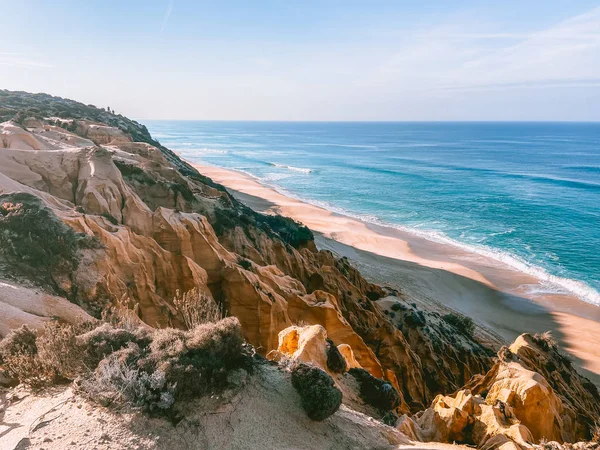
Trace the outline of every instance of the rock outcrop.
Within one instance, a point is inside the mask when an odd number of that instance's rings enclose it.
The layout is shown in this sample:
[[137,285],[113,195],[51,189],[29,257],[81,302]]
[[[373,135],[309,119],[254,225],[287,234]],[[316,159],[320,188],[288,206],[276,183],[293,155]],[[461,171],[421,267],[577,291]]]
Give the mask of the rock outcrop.
[[600,411],[600,397],[594,385],[575,371],[567,358],[558,353],[556,346],[548,337],[523,334],[509,347],[503,347],[499,353],[499,360],[486,375],[476,375],[464,388],[449,396],[437,395],[430,408],[412,417],[406,416],[401,418],[399,429],[412,438],[421,441],[457,442],[474,445],[480,448],[496,448],[504,442],[523,448],[545,441],[572,442],[591,439]]

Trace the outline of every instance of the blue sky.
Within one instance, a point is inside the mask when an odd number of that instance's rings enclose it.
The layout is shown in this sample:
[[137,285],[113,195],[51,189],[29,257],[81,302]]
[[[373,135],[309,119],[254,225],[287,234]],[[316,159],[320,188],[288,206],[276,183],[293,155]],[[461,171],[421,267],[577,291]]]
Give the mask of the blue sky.
[[0,43],[0,88],[49,93],[112,108],[126,115],[140,119],[361,120],[600,120],[600,2],[584,1],[359,1],[185,1],[181,0],[69,1],[0,0],[0,10],[4,18]]

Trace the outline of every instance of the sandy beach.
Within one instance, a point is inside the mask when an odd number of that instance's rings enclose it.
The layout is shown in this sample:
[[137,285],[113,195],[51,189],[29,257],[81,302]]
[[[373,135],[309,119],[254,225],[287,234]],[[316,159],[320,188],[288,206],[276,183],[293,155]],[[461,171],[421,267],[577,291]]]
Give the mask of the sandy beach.
[[[372,281],[398,289],[404,294],[433,309],[451,308],[471,317],[501,339],[510,341],[523,332],[535,333],[550,330],[563,349],[569,353],[585,375],[600,385],[600,348],[596,345],[600,331],[600,308],[582,301],[573,295],[536,293],[544,290],[535,288],[541,281],[491,259],[469,253],[457,247],[433,242],[407,232],[367,223],[294,199],[260,183],[249,175],[212,166],[193,164],[201,173],[224,185],[240,200],[259,212],[276,212],[302,222],[315,232],[317,245],[352,259],[364,275]],[[534,289],[522,289],[526,286]]]

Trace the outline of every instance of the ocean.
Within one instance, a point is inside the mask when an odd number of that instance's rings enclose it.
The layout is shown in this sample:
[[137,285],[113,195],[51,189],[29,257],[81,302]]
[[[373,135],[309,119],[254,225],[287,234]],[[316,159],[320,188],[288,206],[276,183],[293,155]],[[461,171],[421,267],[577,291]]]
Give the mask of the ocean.
[[590,303],[600,305],[600,123],[373,123],[169,121],[144,121],[153,137],[188,160],[241,171],[286,194],[310,203],[372,223],[398,228],[438,242],[454,245],[478,255],[486,256],[541,279],[543,288],[550,293],[571,293]]

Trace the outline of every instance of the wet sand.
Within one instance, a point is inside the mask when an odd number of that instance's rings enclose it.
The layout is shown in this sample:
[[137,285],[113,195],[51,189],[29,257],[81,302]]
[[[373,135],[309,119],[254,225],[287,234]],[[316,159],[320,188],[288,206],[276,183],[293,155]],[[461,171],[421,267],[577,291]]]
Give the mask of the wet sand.
[[211,166],[194,164],[200,172],[228,188],[237,198],[258,212],[276,212],[302,222],[315,232],[318,247],[329,249],[340,255],[350,257],[370,281],[396,288],[406,295],[435,309],[451,308],[471,317],[505,341],[511,341],[523,332],[535,333],[550,330],[563,349],[571,354],[586,376],[590,377],[596,384],[600,384],[600,346],[596,344],[600,338],[600,307],[586,303],[571,295],[563,294],[535,294],[535,289],[524,289],[523,286],[540,287],[540,280],[494,260],[468,252],[455,246],[436,243],[412,234],[391,228],[369,224],[356,219],[338,214],[284,195],[243,173]]

